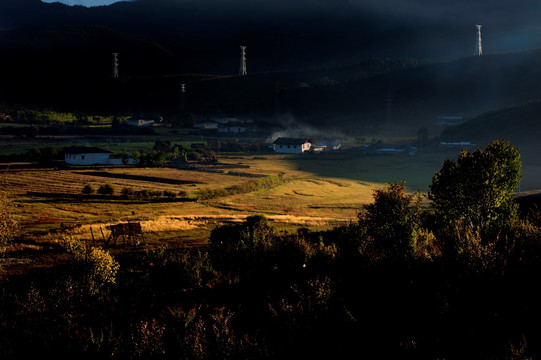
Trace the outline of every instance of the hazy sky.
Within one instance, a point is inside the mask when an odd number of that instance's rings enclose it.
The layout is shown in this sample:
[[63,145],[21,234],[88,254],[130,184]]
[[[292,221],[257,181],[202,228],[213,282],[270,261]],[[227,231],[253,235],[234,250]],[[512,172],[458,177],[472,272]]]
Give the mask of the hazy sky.
[[43,2],[50,3],[63,3],[69,5],[81,5],[89,7],[92,6],[109,5],[123,0],[42,0]]

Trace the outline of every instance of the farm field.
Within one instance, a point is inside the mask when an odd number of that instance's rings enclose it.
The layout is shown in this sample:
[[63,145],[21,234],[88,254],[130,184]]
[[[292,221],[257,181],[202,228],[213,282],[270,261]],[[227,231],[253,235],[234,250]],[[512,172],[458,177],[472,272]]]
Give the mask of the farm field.
[[[78,227],[77,236],[90,238],[89,226],[100,227],[119,222],[140,221],[151,238],[159,240],[184,239],[205,239],[212,227],[221,222],[241,221],[249,214],[266,214],[272,221],[289,229],[300,226],[328,227],[353,220],[362,206],[371,201],[373,190],[385,183],[411,178],[416,179],[410,185],[412,192],[430,182],[430,171],[411,165],[415,158],[406,156],[376,157],[348,156],[342,155],[318,157],[270,154],[236,154],[221,154],[219,165],[208,165],[190,169],[105,167],[101,168],[35,169],[5,170],[2,175],[2,185],[11,191],[24,232],[25,237],[30,238],[62,228]],[[223,189],[244,183],[256,178],[279,174],[283,176],[281,183],[251,192],[219,197],[207,200],[197,200],[198,194],[202,189]],[[143,200],[122,198],[119,194],[123,188],[184,194],[174,199],[164,198]],[[103,184],[110,184],[116,191],[114,196],[83,195],[81,191],[86,183],[96,189]],[[396,169],[397,164],[408,167],[406,173]],[[383,168],[387,161],[389,169]]]
[[[318,230],[326,230],[355,220],[363,205],[371,202],[374,190],[382,187],[386,183],[405,180],[409,192],[420,190],[426,193],[433,174],[441,167],[442,155],[440,151],[425,151],[414,156],[402,155],[363,156],[359,153],[288,155],[265,153],[221,153],[217,164],[194,166],[183,169],[152,167],[87,167],[63,169],[43,168],[3,170],[0,179],[3,188],[8,189],[16,207],[16,215],[23,229],[20,243],[12,245],[12,255],[6,254],[4,262],[10,257],[29,249],[33,251],[49,247],[68,237],[101,243],[110,236],[109,225],[126,222],[140,222],[148,246],[159,245],[184,246],[205,245],[214,226],[243,221],[248,215],[265,214],[276,228],[284,232],[295,232],[302,227]],[[227,193],[205,199],[200,198],[201,192],[236,187],[254,180],[279,175],[281,180],[271,185],[238,193]],[[127,188],[134,192],[181,194],[175,197],[153,196],[146,198],[126,198],[120,193]],[[96,190],[107,183],[116,190],[113,195],[82,194],[83,187],[88,184]],[[529,174],[526,170],[524,183],[529,184]]]

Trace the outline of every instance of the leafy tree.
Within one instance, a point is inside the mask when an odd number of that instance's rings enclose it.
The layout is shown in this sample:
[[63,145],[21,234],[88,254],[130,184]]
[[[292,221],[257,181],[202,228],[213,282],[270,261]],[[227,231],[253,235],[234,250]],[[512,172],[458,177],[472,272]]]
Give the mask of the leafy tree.
[[420,194],[416,195],[407,195],[405,191],[405,187],[404,183],[388,184],[388,188],[374,191],[374,202],[366,206],[364,212],[359,215],[359,219],[360,225],[366,229],[366,234],[373,242],[373,250],[376,256],[391,259],[402,260],[411,258],[415,253],[416,238],[420,228],[421,198]]
[[470,154],[466,149],[460,153],[456,162],[448,159],[444,163],[442,169],[433,176],[429,194],[436,217],[443,224],[448,224],[455,226],[460,223],[481,237],[485,236],[491,228],[497,229],[510,220],[517,212],[517,206],[513,199],[514,190],[518,187],[521,176],[521,164],[519,151],[508,142],[496,140],[490,143],[484,151],[478,148]]

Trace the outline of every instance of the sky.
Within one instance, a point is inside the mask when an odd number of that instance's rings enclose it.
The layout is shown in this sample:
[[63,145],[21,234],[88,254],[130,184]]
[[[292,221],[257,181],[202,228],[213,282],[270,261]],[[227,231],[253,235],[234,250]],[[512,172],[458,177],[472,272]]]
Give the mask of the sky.
[[43,2],[50,3],[61,3],[69,5],[80,5],[88,7],[94,6],[109,5],[123,0],[42,0]]

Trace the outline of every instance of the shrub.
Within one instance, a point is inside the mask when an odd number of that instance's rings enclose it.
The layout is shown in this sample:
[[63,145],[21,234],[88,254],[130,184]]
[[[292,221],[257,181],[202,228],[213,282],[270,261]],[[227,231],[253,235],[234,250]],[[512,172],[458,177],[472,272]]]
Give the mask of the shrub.
[[145,257],[145,261],[148,273],[154,284],[161,284],[163,288],[169,290],[199,288],[210,283],[214,279],[215,274],[209,259],[208,252],[197,249],[192,249],[188,250],[181,248],[170,248],[165,246],[158,249],[147,251]]
[[99,294],[106,286],[114,284],[116,280],[116,275],[119,269],[119,265],[108,252],[98,247],[90,247],[79,241],[68,241],[66,248],[68,255],[68,259],[70,267],[70,275],[81,288],[82,292],[91,296]]
[[131,356],[134,359],[148,359],[157,358],[165,354],[164,334],[165,326],[159,323],[156,319],[152,319],[152,321],[141,321],[135,329],[134,333],[132,335],[130,350]]
[[161,197],[162,193],[161,191],[155,190],[149,190],[148,192],[148,196],[153,199],[159,199]]
[[121,196],[127,199],[131,199],[135,197],[135,190],[132,188],[124,187],[121,191]]
[[85,184],[82,190],[82,193],[86,195],[89,195],[95,192],[95,190],[93,186],[89,184]]
[[109,196],[114,194],[115,190],[113,186],[109,184],[103,184],[98,188],[97,192],[102,195],[109,195]]
[[163,196],[168,198],[171,199],[175,199],[177,196],[177,194],[171,191],[169,191],[165,190],[167,191],[163,191]]
[[139,199],[148,199],[150,197],[149,192],[150,191],[146,189],[142,189],[144,190],[141,190],[136,193],[136,197]]
[[269,225],[266,217],[257,215],[248,217],[243,224],[218,227],[211,231],[210,242],[210,252],[213,265],[225,274],[229,273],[241,277],[250,278],[256,275],[262,271],[267,271],[272,267],[274,259],[273,254],[276,245],[275,232],[274,228]]
[[13,205],[10,200],[7,193],[0,190],[0,252],[6,244],[12,240],[19,232],[20,228],[19,224],[13,217]]

